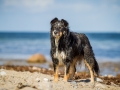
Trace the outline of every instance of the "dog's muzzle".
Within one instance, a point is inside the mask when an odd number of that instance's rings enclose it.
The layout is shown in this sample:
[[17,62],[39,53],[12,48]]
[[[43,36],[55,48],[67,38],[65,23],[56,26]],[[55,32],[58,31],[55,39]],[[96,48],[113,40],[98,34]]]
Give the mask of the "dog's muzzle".
[[57,37],[60,36],[60,32],[58,30],[54,30],[53,32],[53,36]]
[[58,31],[56,30],[54,30],[54,34],[57,35],[58,33]]

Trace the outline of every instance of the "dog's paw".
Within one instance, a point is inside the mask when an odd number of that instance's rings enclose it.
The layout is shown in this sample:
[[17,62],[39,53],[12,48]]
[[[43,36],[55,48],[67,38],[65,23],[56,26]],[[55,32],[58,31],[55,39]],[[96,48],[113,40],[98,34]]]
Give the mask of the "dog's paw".
[[65,75],[64,77],[64,81],[67,82],[69,79],[69,75]]
[[58,82],[58,76],[56,74],[54,77],[54,82]]
[[90,82],[91,87],[94,88],[95,86],[95,82]]

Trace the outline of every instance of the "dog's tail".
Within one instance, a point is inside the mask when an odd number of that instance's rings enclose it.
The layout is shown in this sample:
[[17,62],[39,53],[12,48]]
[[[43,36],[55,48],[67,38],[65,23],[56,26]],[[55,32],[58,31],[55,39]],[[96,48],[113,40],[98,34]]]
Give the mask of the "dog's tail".
[[[99,66],[94,56],[94,53],[90,44],[89,40],[86,35],[83,35],[83,39],[82,37],[83,41],[84,41],[85,41],[85,45],[83,46],[83,50],[84,54],[83,52],[84,56],[84,57],[87,62],[93,70],[95,75],[98,76],[99,76],[100,70],[99,71]],[[86,40],[84,40],[84,39],[85,39]]]
[[96,60],[94,60],[94,67],[93,67],[95,75],[98,76],[99,76],[100,70],[99,71],[99,66]]

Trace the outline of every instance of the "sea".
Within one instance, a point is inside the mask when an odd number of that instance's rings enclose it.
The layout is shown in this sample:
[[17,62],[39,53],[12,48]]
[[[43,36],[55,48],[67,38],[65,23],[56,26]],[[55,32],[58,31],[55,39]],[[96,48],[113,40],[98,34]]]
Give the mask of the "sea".
[[[39,53],[45,55],[45,57],[48,59],[46,60],[51,60],[50,53],[50,33],[48,32],[15,32],[0,32],[0,59],[21,59],[25,60],[27,59],[34,54]],[[100,62],[108,61],[112,61],[115,62],[120,61],[120,33],[85,33],[89,39],[90,42],[94,52],[96,59]]]

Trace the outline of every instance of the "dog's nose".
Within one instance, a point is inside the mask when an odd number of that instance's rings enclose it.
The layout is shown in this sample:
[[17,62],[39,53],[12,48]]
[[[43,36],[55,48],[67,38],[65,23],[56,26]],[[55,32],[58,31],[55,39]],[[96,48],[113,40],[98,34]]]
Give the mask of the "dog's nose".
[[54,34],[57,34],[59,32],[56,30],[55,29]]

